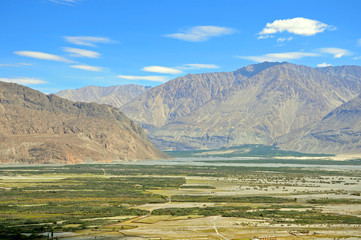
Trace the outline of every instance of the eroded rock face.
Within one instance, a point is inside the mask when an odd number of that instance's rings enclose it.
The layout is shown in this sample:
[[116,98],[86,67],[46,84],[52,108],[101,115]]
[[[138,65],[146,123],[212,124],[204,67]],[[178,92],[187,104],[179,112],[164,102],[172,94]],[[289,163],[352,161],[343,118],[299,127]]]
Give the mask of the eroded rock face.
[[301,133],[305,129],[317,123],[332,110],[360,94],[361,90],[361,81],[357,74],[361,67],[332,69],[321,69],[286,63],[265,63],[251,65],[233,72],[197,74],[177,78],[150,90],[120,108],[128,116],[136,121],[143,127],[147,129],[149,137],[156,146],[164,150],[177,150],[226,147],[244,144],[273,144],[275,140],[289,133]]
[[117,160],[159,159],[168,157],[152,145],[147,138],[145,132],[136,124],[117,109],[108,105],[101,105],[94,103],[86,103],[74,102],[52,95],[48,96],[32,89],[20,85],[0,82],[0,162],[5,163],[71,163],[94,162],[109,162]]
[[348,102],[338,107],[325,116],[321,121],[300,134],[291,134],[284,139],[280,146],[285,149],[290,149],[304,152],[317,153],[331,153],[338,154],[342,153],[346,154],[355,153],[361,153],[361,94]]

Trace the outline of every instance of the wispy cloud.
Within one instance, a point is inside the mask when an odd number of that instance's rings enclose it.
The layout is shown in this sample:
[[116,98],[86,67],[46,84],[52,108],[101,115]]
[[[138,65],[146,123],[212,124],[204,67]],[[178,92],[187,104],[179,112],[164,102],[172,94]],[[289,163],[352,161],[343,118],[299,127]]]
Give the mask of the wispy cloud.
[[30,51],[16,51],[14,53],[20,56],[22,56],[34,58],[38,59],[55,61],[71,63],[75,61],[73,61],[68,59],[60,56],[47,53],[42,52]]
[[361,46],[361,37],[358,41],[358,45]]
[[278,37],[277,42],[281,43],[286,41],[290,41],[293,40],[293,37],[289,37],[287,38],[279,38]]
[[151,72],[159,73],[172,74],[178,74],[182,73],[182,71],[175,68],[172,68],[160,66],[147,66],[142,69],[142,71]]
[[178,68],[180,68],[185,70],[192,69],[190,70],[201,69],[215,69],[220,67],[214,64],[185,64],[182,66]]
[[264,62],[266,61],[271,62],[288,61],[286,60],[299,59],[305,57],[316,57],[320,55],[316,53],[298,52],[286,52],[284,53],[272,53],[259,56],[240,56],[237,58],[245,59],[257,62]]
[[164,82],[168,80],[168,77],[162,76],[136,76],[122,75],[118,75],[119,78],[130,80],[142,80],[158,82]]
[[15,83],[25,85],[31,85],[44,84],[48,83],[46,81],[36,78],[20,77],[18,78],[0,78],[0,81],[4,82]]
[[293,34],[305,36],[311,36],[325,31],[326,30],[331,30],[331,31],[336,29],[334,26],[328,25],[319,21],[305,18],[301,17],[296,17],[298,18],[276,20],[271,23],[267,23],[266,25],[259,34],[259,39],[262,39],[270,37],[277,33],[285,32],[285,31]]
[[69,5],[73,5],[77,3],[78,2],[83,1],[81,0],[49,0],[47,1],[53,2],[58,4]]
[[103,70],[103,68],[94,66],[84,65],[71,65],[73,66],[69,66],[73,68],[80,69],[90,71],[94,71],[98,72]]
[[325,67],[332,66],[332,64],[328,64],[324,62],[320,64],[317,64],[317,67]]
[[65,36],[64,39],[68,42],[78,45],[80,45],[93,47],[97,46],[94,44],[99,43],[113,43],[114,41],[108,38],[104,37],[85,36]]
[[194,42],[199,42],[208,40],[210,37],[214,37],[231,34],[235,32],[236,31],[231,28],[215,26],[196,26],[181,32],[180,33],[166,34],[165,37],[174,38],[180,40]]
[[64,47],[63,50],[64,51],[70,53],[70,56],[75,57],[83,57],[94,58],[98,58],[100,55],[100,53],[93,51],[81,49],[75,48]]
[[325,53],[331,54],[335,57],[333,58],[340,58],[346,55],[351,55],[351,52],[347,51],[349,50],[338,48],[322,48],[321,47],[320,52]]
[[352,58],[355,60],[360,60],[361,58],[361,56],[357,57]]
[[16,63],[14,64],[0,64],[0,67],[14,67],[29,66],[33,64],[29,63]]

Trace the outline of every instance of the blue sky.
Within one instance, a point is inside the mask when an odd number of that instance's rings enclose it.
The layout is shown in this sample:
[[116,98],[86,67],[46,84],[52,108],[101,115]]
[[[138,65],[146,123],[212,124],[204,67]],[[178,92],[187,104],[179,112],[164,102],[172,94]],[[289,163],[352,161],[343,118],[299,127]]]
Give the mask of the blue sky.
[[356,0],[342,1],[328,1],[233,0],[69,0],[0,0],[1,37],[0,42],[0,81],[15,82],[37,89],[45,93],[53,93],[60,90],[78,88],[89,85],[106,86],[131,83],[155,86],[174,78],[190,73],[219,72],[232,71],[247,65],[265,61],[284,61],[315,67],[320,66],[361,65],[361,1]]

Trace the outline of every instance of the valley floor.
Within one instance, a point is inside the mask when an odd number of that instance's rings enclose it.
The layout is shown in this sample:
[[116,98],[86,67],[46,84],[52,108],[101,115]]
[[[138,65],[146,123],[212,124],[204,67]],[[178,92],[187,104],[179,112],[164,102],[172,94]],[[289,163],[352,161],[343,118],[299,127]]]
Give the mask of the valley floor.
[[[208,164],[192,165],[162,165],[158,161],[158,165],[134,164],[93,164],[54,166],[4,166],[0,168],[0,219],[1,239],[41,239],[52,238],[81,240],[92,239],[247,239],[271,237],[267,239],[333,239],[338,238],[361,239],[361,174],[360,165],[346,165],[342,168],[332,168],[332,166],[306,165],[302,167],[292,167],[289,163],[272,167],[262,165],[254,166],[225,166]],[[299,166],[303,164],[299,160],[295,160]],[[196,159],[208,162],[209,159]]]

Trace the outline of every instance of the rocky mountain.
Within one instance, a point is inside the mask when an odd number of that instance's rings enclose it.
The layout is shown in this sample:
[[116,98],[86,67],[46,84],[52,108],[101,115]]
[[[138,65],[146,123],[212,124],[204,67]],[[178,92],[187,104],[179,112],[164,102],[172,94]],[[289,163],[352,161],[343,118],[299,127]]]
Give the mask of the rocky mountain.
[[345,153],[361,153],[361,94],[348,102],[343,104],[328,114],[319,122],[307,130],[300,134],[291,133],[287,138],[279,139],[285,142],[279,146],[285,149],[290,149],[303,152],[320,153]]
[[[123,112],[147,129],[149,138],[160,148],[164,150],[211,149],[246,144],[272,144],[274,140],[291,132],[300,132],[307,127],[315,124],[331,111],[360,94],[361,90],[361,81],[357,74],[352,75],[353,70],[346,67],[338,69],[328,68],[315,68],[287,63],[265,63],[251,65],[232,72],[196,74],[180,77],[153,88],[121,107]],[[358,72],[361,67],[354,66]]]
[[107,87],[89,86],[77,89],[73,89],[65,90],[56,93],[57,96],[77,102],[95,102],[101,104],[108,104],[117,108],[118,108],[127,103],[136,97],[142,94],[150,88],[142,85],[128,84],[130,85],[120,85]]
[[148,140],[144,131],[117,109],[108,105],[101,105],[94,103],[86,103],[74,102],[52,95],[46,95],[32,89],[16,84],[0,82],[0,163],[30,163],[34,164],[49,163],[109,162],[117,160],[158,159],[168,157],[156,148]]
[[347,65],[345,66],[332,66],[320,68],[318,68],[318,70],[324,73],[337,76],[351,80],[360,80],[361,78],[361,67],[359,66],[351,65]]

